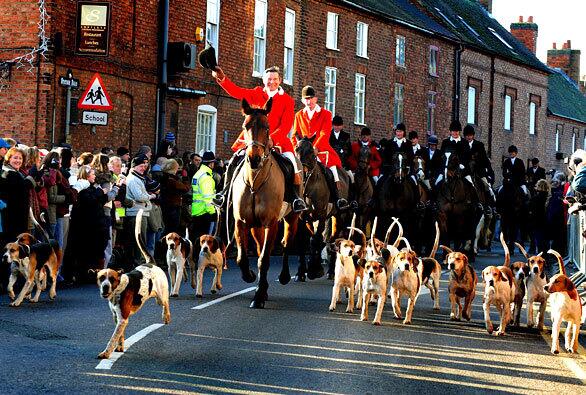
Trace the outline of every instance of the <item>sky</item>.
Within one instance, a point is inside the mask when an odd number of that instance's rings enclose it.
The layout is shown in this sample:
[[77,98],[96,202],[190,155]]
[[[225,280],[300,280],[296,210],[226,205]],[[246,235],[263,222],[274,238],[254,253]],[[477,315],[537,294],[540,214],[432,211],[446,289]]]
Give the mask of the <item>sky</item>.
[[570,39],[572,49],[581,49],[580,63],[581,67],[580,76],[586,75],[586,0],[493,0],[493,7],[492,14],[506,30],[510,30],[510,24],[518,21],[519,16],[523,16],[525,22],[529,16],[533,16],[534,23],[538,24],[537,57],[546,64],[548,49],[552,49],[553,42],[557,42],[557,49],[561,48],[563,43]]

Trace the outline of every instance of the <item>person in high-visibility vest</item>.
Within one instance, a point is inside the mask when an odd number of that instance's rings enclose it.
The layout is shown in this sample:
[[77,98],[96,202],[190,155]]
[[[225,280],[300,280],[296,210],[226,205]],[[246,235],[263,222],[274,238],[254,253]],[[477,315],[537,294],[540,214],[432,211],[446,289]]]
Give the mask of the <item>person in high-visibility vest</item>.
[[202,156],[202,163],[199,169],[194,175],[192,179],[192,189],[193,193],[191,215],[192,216],[190,238],[195,241],[201,234],[213,234],[211,227],[216,218],[216,207],[210,203],[216,192],[216,186],[212,174],[216,159],[214,153],[210,151],[205,151]]

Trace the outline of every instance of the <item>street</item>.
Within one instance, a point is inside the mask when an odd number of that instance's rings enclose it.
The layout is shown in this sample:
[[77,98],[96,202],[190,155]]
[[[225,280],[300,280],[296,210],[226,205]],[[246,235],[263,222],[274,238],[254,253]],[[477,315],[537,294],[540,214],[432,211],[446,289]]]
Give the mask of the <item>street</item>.
[[[100,361],[97,356],[104,348],[114,328],[107,302],[100,298],[97,287],[90,285],[58,291],[56,302],[49,302],[44,292],[37,306],[26,302],[19,308],[10,308],[5,294],[0,302],[1,393],[21,394],[48,393],[166,393],[174,394],[209,393],[316,393],[320,394],[441,393],[583,393],[586,380],[586,354],[581,346],[579,355],[550,355],[547,334],[521,327],[500,338],[488,335],[483,324],[481,282],[473,306],[472,322],[450,322],[446,272],[441,276],[441,311],[434,311],[427,288],[422,292],[415,308],[412,325],[407,326],[394,319],[390,302],[386,303],[381,327],[359,321],[359,312],[344,313],[346,298],[333,314],[328,311],[333,283],[325,278],[282,286],[277,282],[280,260],[273,257],[270,273],[269,299],[264,310],[248,309],[253,289],[240,279],[240,272],[232,261],[223,279],[224,288],[218,295],[210,296],[211,271],[204,274],[204,299],[196,300],[188,283],[183,284],[180,298],[171,300],[172,324],[161,327],[161,308],[151,299],[131,320],[126,332],[126,354],[114,353],[110,360]],[[490,263],[502,263],[499,251],[481,255],[474,265],[477,272]],[[212,304],[208,302],[246,289],[243,293]],[[583,326],[581,339],[583,345],[585,335]],[[493,321],[499,320],[493,309]],[[546,326],[551,324],[548,312]],[[523,310],[522,323],[527,321]],[[375,313],[371,307],[370,321]],[[294,274],[295,257],[291,267]]]

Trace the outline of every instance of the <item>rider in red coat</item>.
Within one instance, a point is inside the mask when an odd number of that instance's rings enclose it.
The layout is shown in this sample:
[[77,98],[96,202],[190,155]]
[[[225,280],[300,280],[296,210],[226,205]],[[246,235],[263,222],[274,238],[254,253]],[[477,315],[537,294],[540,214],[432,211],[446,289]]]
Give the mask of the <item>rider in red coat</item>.
[[[292,203],[292,209],[297,212],[307,209],[303,200],[299,198],[297,190],[301,183],[301,179],[293,151],[293,146],[288,136],[293,126],[294,114],[294,100],[280,87],[281,79],[279,67],[272,67],[266,70],[263,75],[264,88],[258,87],[250,89],[239,87],[226,76],[220,67],[216,66],[212,74],[220,86],[232,97],[239,100],[246,99],[251,106],[263,107],[269,98],[273,99],[272,108],[268,116],[270,138],[273,142],[273,146],[281,151],[282,157],[274,152],[274,157],[279,163],[285,174],[286,182],[286,200]],[[234,171],[241,162],[243,157],[242,150],[246,147],[243,130],[231,148],[236,152],[229,164],[230,172],[227,168],[224,186],[224,190],[212,200],[215,205],[221,206],[223,202]],[[292,172],[287,169],[290,165],[282,162],[283,157],[288,159],[293,168]],[[291,184],[297,186],[297,188],[290,188]]]
[[360,140],[352,143],[351,154],[348,158],[348,164],[351,171],[356,171],[360,155],[361,146],[366,146],[370,147],[369,175],[373,178],[375,184],[380,175],[380,168],[382,163],[382,159],[378,150],[371,142],[371,131],[368,127],[364,127],[361,131]]
[[318,160],[331,171],[331,173],[325,169],[325,173],[330,189],[330,193],[339,209],[347,208],[348,202],[344,199],[339,197],[338,191],[341,186],[338,171],[338,167],[342,167],[341,161],[338,155],[330,145],[329,140],[332,127],[332,114],[329,110],[320,107],[317,103],[318,99],[316,96],[315,89],[311,86],[305,86],[302,90],[302,100],[305,105],[304,109],[299,111],[295,114],[294,129],[294,133],[293,139],[295,140],[297,135],[308,138],[315,138],[312,144],[318,153]]

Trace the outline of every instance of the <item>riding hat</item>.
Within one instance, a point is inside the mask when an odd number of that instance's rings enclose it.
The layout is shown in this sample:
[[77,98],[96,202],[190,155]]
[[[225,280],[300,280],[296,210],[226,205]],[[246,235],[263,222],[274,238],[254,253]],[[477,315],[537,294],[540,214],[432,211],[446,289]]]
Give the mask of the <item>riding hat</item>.
[[409,140],[411,140],[415,138],[418,138],[418,132],[416,131],[412,131],[410,132],[409,132],[408,136]]
[[468,125],[465,126],[463,132],[464,136],[473,135],[475,135],[475,131],[473,126],[468,124]]
[[398,125],[397,123],[395,130],[401,130],[405,132],[406,132],[406,127],[404,123],[399,123]]
[[361,131],[360,135],[363,136],[367,135],[369,136],[371,135],[371,131],[370,128],[366,127],[363,127],[361,130]]
[[531,160],[532,165],[536,165],[539,164],[539,159],[535,157]]
[[207,69],[214,71],[217,66],[216,55],[215,50],[213,46],[210,46],[199,52],[198,56],[198,60],[201,66]]
[[518,150],[516,146],[514,145],[510,145],[508,149],[508,153],[514,153],[512,152],[518,153]]
[[217,159],[212,151],[205,151],[202,156],[202,163],[208,163],[213,162]]
[[341,116],[337,115],[333,117],[332,124],[335,126],[342,126],[343,124],[343,120]]
[[311,98],[315,97],[315,89],[311,86],[307,85],[302,88],[302,94],[301,92],[302,98],[303,99]]
[[433,144],[437,145],[438,144],[438,140],[437,136],[433,135],[429,136],[428,140],[428,144]]
[[460,122],[457,120],[453,120],[450,124],[449,130],[452,131],[462,131],[462,127]]

